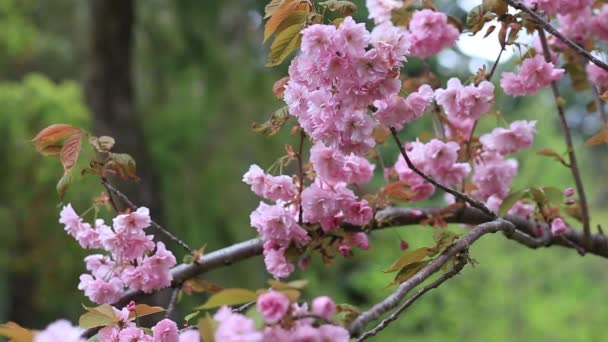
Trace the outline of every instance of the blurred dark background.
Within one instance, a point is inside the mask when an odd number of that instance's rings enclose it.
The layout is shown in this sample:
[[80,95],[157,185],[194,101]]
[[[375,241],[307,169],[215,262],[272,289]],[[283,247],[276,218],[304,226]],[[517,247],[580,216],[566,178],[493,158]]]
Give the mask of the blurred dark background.
[[[270,113],[283,105],[272,93],[272,83],[286,74],[286,65],[272,69],[264,68],[267,49],[262,42],[264,0],[189,1],[145,0],[0,0],[0,157],[0,323],[9,320],[37,329],[62,316],[76,322],[88,301],[76,287],[84,266],[82,260],[87,254],[63,230],[57,221],[61,203],[54,187],[62,172],[59,162],[38,155],[29,141],[39,130],[53,123],[65,123],[84,128],[97,135],[109,134],[117,139],[116,151],[130,153],[138,163],[139,184],[119,184],[135,203],[150,207],[153,217],[195,248],[205,245],[208,251],[256,236],[249,224],[249,214],[259,200],[240,179],[251,163],[267,167],[284,154],[284,143],[297,144],[287,130],[272,138],[251,132],[251,122],[265,120]],[[593,256],[580,257],[573,251],[558,248],[532,251],[498,236],[484,237],[470,252],[480,262],[412,307],[376,340],[494,340],[599,341],[607,334],[604,325],[608,310],[602,303],[608,294],[606,261]],[[340,259],[327,268],[315,258],[308,273],[295,273],[291,279],[310,278],[306,299],[323,293],[364,308],[388,294],[391,277],[380,272],[400,255],[399,238],[406,239],[413,248],[432,244],[432,230],[427,227],[407,227],[374,233],[369,252],[356,252],[354,259]],[[535,98],[515,99],[498,94],[497,105],[503,117],[487,116],[477,132],[483,132],[498,124],[524,118],[538,120],[539,134],[532,149],[519,154],[520,172],[513,189],[531,185],[572,186],[568,171],[553,160],[535,156],[533,151],[546,147],[565,151],[549,90],[543,90]],[[599,128],[597,116],[584,108],[591,99],[590,91],[575,94],[568,91],[569,80],[562,84],[590,198],[595,225],[606,222],[607,192],[602,178],[608,169],[605,146],[588,148],[581,143]],[[269,278],[259,257],[209,274],[208,279],[224,286],[258,288]],[[484,62],[457,48],[430,62],[431,68],[442,75],[443,85],[450,75],[468,79],[473,65]],[[78,178],[64,199],[82,213],[103,190],[92,178]],[[466,15],[461,2],[437,1],[442,9],[463,20]],[[407,129],[411,139],[431,129],[431,121],[424,118]],[[404,70],[412,76],[420,73],[421,64],[413,59]],[[381,150],[389,164],[396,159],[396,148],[388,146]],[[182,301],[181,312],[186,313],[204,297]],[[366,21],[365,1],[358,1],[357,21]],[[180,261],[182,251],[170,244]],[[498,68],[513,68],[514,60]],[[374,185],[382,186],[379,174]]]

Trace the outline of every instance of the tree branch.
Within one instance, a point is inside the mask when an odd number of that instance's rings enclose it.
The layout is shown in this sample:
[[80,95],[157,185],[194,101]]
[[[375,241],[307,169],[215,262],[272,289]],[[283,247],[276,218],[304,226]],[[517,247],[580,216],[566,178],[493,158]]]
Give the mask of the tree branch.
[[465,253],[471,245],[483,235],[500,231],[504,231],[509,232],[515,230],[514,225],[509,222],[499,218],[499,219],[479,225],[458,240],[409,279],[399,285],[396,290],[382,301],[376,304],[366,311],[362,313],[349,325],[348,329],[352,335],[357,335],[368,323],[377,319],[382,315],[398,306],[403,299],[410,291],[441,269],[442,266],[461,253]]
[[[172,279],[172,287],[180,287],[183,282],[187,280],[195,277],[201,274],[221,267],[228,266],[236,262],[248,259],[251,257],[261,254],[263,243],[261,239],[252,239],[229,246],[204,255],[199,259],[198,263],[186,264],[181,264],[175,267],[171,271]],[[135,299],[144,294],[143,292],[134,290],[127,290],[121,297],[119,301],[113,304],[114,306],[121,307],[125,305],[130,301]]]
[[579,45],[563,35],[554,27],[546,20],[541,16],[531,9],[527,7],[522,3],[516,0],[508,0],[508,4],[515,8],[520,10],[526,13],[531,16],[538,25],[574,50],[577,53],[604,70],[608,72],[608,65],[592,55]]
[[[194,254],[196,252],[184,242],[165,229],[156,222],[152,220],[151,225],[167,237],[176,243],[190,254]],[[115,188],[104,179],[103,178],[101,182],[109,193],[110,198],[112,198],[112,193],[119,197],[130,209],[134,211],[137,210],[137,206],[130,201],[128,197]]]
[[[586,240],[590,239],[590,224],[589,211],[586,196],[579,169],[569,128],[567,124],[560,94],[556,81],[551,81],[551,87],[558,113],[561,128],[562,128],[568,151],[570,169],[574,180],[578,195],[581,208],[581,213],[584,231]],[[545,34],[543,29],[538,29],[539,36],[543,50],[545,60],[550,63],[551,61],[551,57]],[[582,246],[587,246],[588,241],[585,241]]]
[[396,128],[390,127],[391,132],[394,139],[399,149],[401,154],[405,160],[409,168],[428,182],[432,184],[438,188],[448,193],[453,195],[457,199],[461,200],[482,211],[495,219],[497,215],[482,203],[476,200],[471,198],[464,194],[456,190],[446,186],[438,182],[431,177],[427,175],[416,167],[409,158],[405,149],[397,134]]
[[377,326],[361,335],[355,342],[359,342],[377,334],[395,320],[410,306],[418,299],[427,292],[440,286],[444,282],[450,279],[459,273],[467,263],[467,257],[460,255],[457,262],[452,269],[442,275],[430,284],[421,288],[418,292],[408,299],[390,315],[379,323]]

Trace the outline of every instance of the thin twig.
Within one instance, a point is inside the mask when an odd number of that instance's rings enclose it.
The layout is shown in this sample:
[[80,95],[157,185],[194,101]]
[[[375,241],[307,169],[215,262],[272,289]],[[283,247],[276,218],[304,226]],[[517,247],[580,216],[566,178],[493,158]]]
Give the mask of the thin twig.
[[119,214],[120,212],[113,198],[113,195],[111,189],[110,191],[110,186],[108,180],[102,177],[102,183],[104,186],[108,195],[109,201],[116,214]]
[[[167,230],[154,221],[152,219],[151,226],[152,226],[174,242],[176,243],[190,254],[194,254],[196,252],[184,242],[175,236]],[[137,210],[137,206],[129,200],[127,196],[115,188],[104,179],[103,178],[101,183],[106,187],[109,192],[113,193],[117,196],[133,211]]]
[[582,47],[568,38],[562,34],[546,20],[541,16],[537,13],[531,9],[527,7],[522,3],[516,0],[508,0],[509,5],[526,13],[530,15],[538,25],[561,41],[567,45],[580,55],[582,56],[604,70],[608,71],[608,65],[592,55]]
[[[581,213],[583,224],[583,229],[586,239],[589,239],[590,234],[589,211],[586,196],[575,153],[572,139],[568,125],[565,116],[562,100],[556,81],[551,81],[551,87],[558,113],[561,128],[562,128],[568,151],[570,169],[576,186],[581,208]],[[543,29],[538,29],[540,41],[542,46],[545,60],[550,63],[551,61],[551,57],[546,37]],[[589,245],[587,240],[584,245],[585,246]]]
[[471,198],[465,194],[444,185],[440,183],[417,168],[412,162],[409,158],[405,149],[397,134],[396,128],[391,127],[390,129],[393,137],[399,149],[409,168],[428,182],[432,184],[438,188],[446,192],[455,196],[455,198],[465,202],[489,215],[493,218],[496,218],[497,216],[493,211],[488,208],[482,203],[476,200]]
[[385,319],[380,322],[377,326],[361,335],[360,337],[356,339],[356,342],[362,341],[370,337],[375,335],[388,326],[392,322],[397,319],[400,315],[418,299],[423,296],[427,292],[438,287],[443,283],[458,274],[463,269],[467,262],[466,256],[459,256],[457,262],[452,269],[442,275],[437,279],[428,285],[423,287],[411,297],[407,299],[404,303]]
[[180,289],[179,287],[172,288],[172,292],[170,300],[165,314],[165,318],[169,318],[175,308],[177,302],[178,296]]
[[486,77],[486,80],[489,81],[491,80],[496,70],[503,52],[505,51],[505,47],[503,46],[500,51],[495,62],[494,63],[490,72]]
[[377,319],[384,314],[397,307],[410,291],[441,269],[441,267],[459,254],[467,251],[469,247],[483,235],[500,231],[510,231],[515,229],[514,225],[507,221],[500,219],[479,225],[458,240],[438,256],[426,265],[410,278],[399,285],[397,289],[383,300],[373,306],[368,310],[363,312],[349,325],[348,329],[352,335],[357,335],[368,323]]

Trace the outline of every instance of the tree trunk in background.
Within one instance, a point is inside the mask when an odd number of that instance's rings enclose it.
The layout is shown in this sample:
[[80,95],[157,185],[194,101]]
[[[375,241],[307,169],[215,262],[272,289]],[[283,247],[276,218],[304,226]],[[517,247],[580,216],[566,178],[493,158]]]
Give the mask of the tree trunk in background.
[[109,135],[116,139],[115,152],[128,153],[137,161],[137,173],[141,180],[137,183],[122,181],[116,177],[113,181],[135,204],[149,207],[152,215],[157,223],[162,221],[162,206],[156,173],[151,165],[142,131],[141,122],[137,112],[132,71],[132,54],[134,42],[135,4],[133,0],[91,0],[89,7],[89,35],[86,62],[85,95],[93,116],[95,135]]

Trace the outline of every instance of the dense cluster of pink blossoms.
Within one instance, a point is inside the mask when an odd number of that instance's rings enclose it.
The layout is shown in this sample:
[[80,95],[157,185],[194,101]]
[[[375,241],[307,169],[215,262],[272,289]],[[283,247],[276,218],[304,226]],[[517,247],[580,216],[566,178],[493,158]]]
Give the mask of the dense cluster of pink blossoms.
[[507,94],[515,96],[521,96],[534,94],[540,89],[546,87],[563,76],[566,70],[559,68],[555,68],[552,62],[546,62],[541,54],[538,54],[533,57],[525,59],[520,66],[519,74],[508,72],[502,73],[500,84],[503,89]]
[[[151,334],[146,333],[144,329],[136,326],[135,318],[128,306],[120,310],[113,308],[115,314],[118,319],[117,323],[111,324],[101,328],[96,336],[99,342],[199,342],[201,338],[197,330],[187,330],[180,333],[175,322],[169,319],[163,319],[151,328]],[[36,334],[34,342],[84,342],[87,340],[81,336],[85,330],[74,326],[67,320],[59,320],[50,324],[42,331]]]
[[147,235],[143,230],[150,226],[151,219],[147,208],[142,207],[131,213],[119,215],[113,219],[112,227],[108,226],[100,219],[96,220],[95,225],[87,223],[76,213],[69,203],[61,210],[59,222],[64,224],[66,232],[77,240],[83,248],[92,249],[104,249],[110,255],[95,254],[87,256],[84,261],[87,269],[92,273],[81,275],[78,287],[92,301],[96,303],[112,303],[118,300],[125,287],[140,290],[149,293],[162,288],[168,287],[171,283],[172,277],[169,271],[176,263],[174,255],[168,250],[162,242],[155,243],[152,235]]
[[[314,325],[315,316],[322,319],[330,320],[336,312],[336,304],[329,298],[324,296],[315,298],[310,309],[307,304],[290,303],[289,299],[283,294],[275,291],[271,291],[259,296],[257,300],[257,309],[263,317],[265,325],[261,330],[256,329],[254,321],[243,314],[234,312],[228,307],[223,307],[213,316],[219,325],[215,333],[215,341],[230,342],[239,342],[243,341],[252,342],[316,341],[348,342],[351,338],[347,330],[340,326],[330,324]],[[282,324],[282,319],[290,317],[289,324]]]
[[[354,155],[345,156],[338,151],[329,149],[317,143],[311,150],[311,160],[318,173],[317,181],[302,191],[301,201],[303,222],[314,224],[318,223],[324,231],[336,228],[343,222],[364,226],[372,217],[372,210],[365,200],[359,200],[340,178],[355,183],[366,183],[372,178],[374,166],[365,159]],[[285,277],[294,271],[295,265],[286,258],[285,253],[290,246],[302,247],[309,243],[310,239],[307,231],[298,224],[299,208],[296,204],[297,194],[291,177],[267,175],[258,165],[252,165],[249,170],[243,177],[243,181],[251,186],[253,192],[268,200],[275,201],[272,205],[262,201],[250,216],[251,224],[258,232],[264,241],[263,251],[265,264],[269,273],[278,278]],[[342,239],[338,252],[349,255],[351,246],[368,249],[367,236],[363,233],[356,233]],[[268,189],[279,189],[282,196],[268,195],[275,193]],[[327,181],[321,175],[328,176]]]

